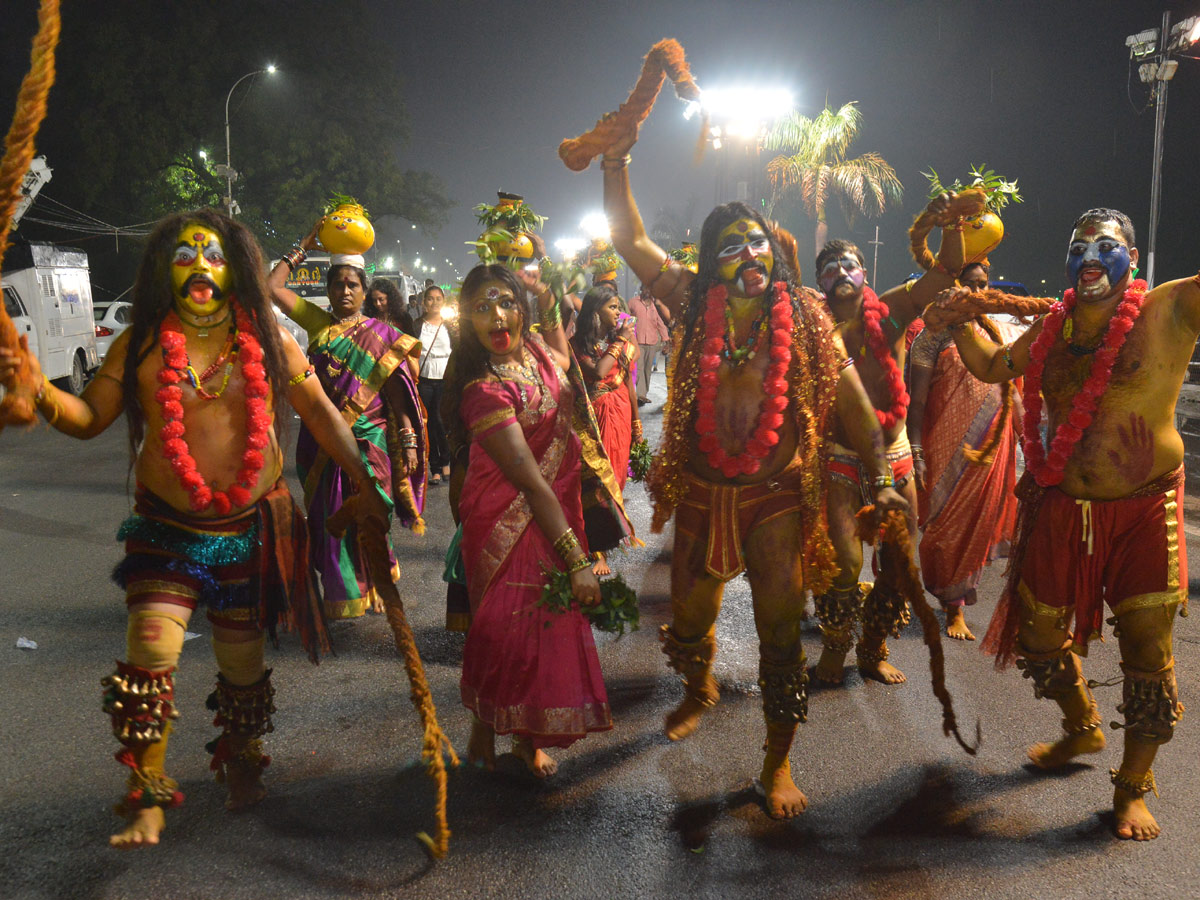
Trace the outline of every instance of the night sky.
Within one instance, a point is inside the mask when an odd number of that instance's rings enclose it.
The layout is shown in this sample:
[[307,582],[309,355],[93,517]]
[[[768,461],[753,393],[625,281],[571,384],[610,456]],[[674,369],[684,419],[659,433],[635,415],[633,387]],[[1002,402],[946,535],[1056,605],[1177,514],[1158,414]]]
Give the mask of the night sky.
[[[831,213],[829,237],[848,237],[864,247],[880,224],[879,279],[886,288],[912,271],[905,230],[925,202],[926,184],[920,170],[932,167],[949,180],[979,162],[1018,182],[1026,203],[1005,210],[1006,240],[992,255],[993,276],[1022,280],[1035,292],[1061,290],[1066,243],[1074,216],[1092,206],[1114,206],[1132,215],[1143,251],[1148,230],[1154,114],[1125,47],[1125,36],[1157,25],[1168,7],[1174,21],[1200,11],[1200,1],[1054,2],[769,3],[649,2],[636,3],[378,3],[370,6],[382,34],[394,34],[402,62],[410,140],[396,150],[405,165],[439,175],[455,205],[443,230],[422,240],[465,272],[471,258],[462,243],[478,236],[472,206],[494,201],[497,188],[520,193],[548,219],[546,239],[578,235],[581,216],[602,206],[599,167],[573,174],[556,158],[557,143],[590,127],[600,114],[623,101],[652,42],[667,36],[682,42],[699,85],[758,84],[788,87],[803,115],[858,100],[865,125],[850,154],[878,151],[894,166],[906,189],[903,208],[849,229],[836,210]],[[660,205],[692,210],[693,234],[716,201],[715,153],[692,165],[698,123],[682,119],[682,105],[667,88],[644,126],[630,166],[634,192],[648,225]],[[1192,275],[1200,262],[1191,213],[1200,200],[1193,162],[1200,133],[1200,60],[1182,58],[1169,90],[1157,280]],[[812,222],[797,228],[805,281],[812,285]],[[0,85],[8,116],[15,83]],[[63,15],[86,15],[86,4],[67,4]],[[86,163],[86,147],[78,160],[52,159],[54,167]]]

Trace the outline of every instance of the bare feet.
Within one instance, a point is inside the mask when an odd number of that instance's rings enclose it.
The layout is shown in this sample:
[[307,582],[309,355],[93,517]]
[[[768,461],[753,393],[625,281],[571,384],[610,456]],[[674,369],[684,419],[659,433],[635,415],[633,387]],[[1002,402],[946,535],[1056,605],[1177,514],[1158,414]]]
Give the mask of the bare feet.
[[1053,769],[1063,766],[1078,755],[1101,752],[1106,746],[1106,739],[1099,727],[1079,734],[1067,734],[1054,743],[1042,742],[1032,745],[1027,752],[1028,757],[1035,766],[1044,769]]
[[612,574],[611,569],[608,565],[604,553],[596,553],[596,561],[593,567],[593,573],[597,578],[606,577]]
[[858,669],[863,676],[886,684],[898,684],[906,682],[906,677],[903,672],[884,660],[876,662],[858,662]]
[[664,725],[664,732],[670,741],[679,741],[690,735],[698,727],[702,714],[710,707],[690,696],[686,696],[680,705],[666,717]]
[[369,589],[367,597],[369,604],[369,611],[377,614],[385,612],[385,604],[380,594],[375,589]]
[[1145,804],[1143,797],[1133,795],[1119,788],[1115,788],[1113,802],[1115,821],[1115,833],[1118,838],[1125,840],[1147,841],[1152,840],[1159,836],[1161,829]]
[[489,771],[494,771],[495,765],[495,734],[493,729],[482,721],[475,719],[473,723],[467,753],[469,762],[479,766]]
[[954,639],[970,641],[974,641],[975,637],[966,624],[963,606],[958,605],[946,608],[946,635]]
[[822,682],[833,685],[839,685],[843,683],[844,677],[844,666],[846,653],[841,653],[824,648],[817,664],[812,670],[813,674]]
[[758,785],[764,796],[766,808],[769,816],[776,819],[791,819],[804,812],[807,807],[807,798],[796,786],[791,778],[789,762],[786,758],[780,763],[776,764],[768,757],[765,761]]
[[547,754],[539,748],[534,748],[530,740],[522,736],[515,736],[513,740],[512,752],[525,763],[530,772],[539,779],[545,779],[557,773],[557,763]]
[[159,805],[138,810],[125,828],[110,837],[110,846],[115,848],[129,850],[158,844],[160,834],[166,825],[164,811]]
[[225,804],[227,810],[234,811],[250,807],[265,798],[267,790],[262,780],[262,770],[257,764],[241,765],[232,762],[226,766],[225,778],[228,795]]

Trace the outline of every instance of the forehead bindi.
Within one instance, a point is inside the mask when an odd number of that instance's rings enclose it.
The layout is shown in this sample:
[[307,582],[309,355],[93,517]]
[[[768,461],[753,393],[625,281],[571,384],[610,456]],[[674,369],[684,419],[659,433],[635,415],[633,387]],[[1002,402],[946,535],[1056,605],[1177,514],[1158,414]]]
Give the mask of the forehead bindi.
[[1072,237],[1072,243],[1090,243],[1102,240],[1111,240],[1116,241],[1124,245],[1125,241],[1118,224],[1110,220],[1099,222],[1090,222],[1084,223],[1076,229]]

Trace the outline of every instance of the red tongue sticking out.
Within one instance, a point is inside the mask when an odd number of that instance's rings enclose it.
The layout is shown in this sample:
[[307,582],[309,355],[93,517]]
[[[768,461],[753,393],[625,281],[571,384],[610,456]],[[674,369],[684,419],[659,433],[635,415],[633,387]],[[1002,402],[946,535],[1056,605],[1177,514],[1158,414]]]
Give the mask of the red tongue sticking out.
[[203,305],[211,302],[213,294],[213,289],[212,285],[202,282],[197,281],[192,283],[188,289],[189,295],[194,302]]
[[510,346],[512,341],[511,336],[508,331],[499,331],[490,333],[490,340],[495,350],[501,352],[506,351]]

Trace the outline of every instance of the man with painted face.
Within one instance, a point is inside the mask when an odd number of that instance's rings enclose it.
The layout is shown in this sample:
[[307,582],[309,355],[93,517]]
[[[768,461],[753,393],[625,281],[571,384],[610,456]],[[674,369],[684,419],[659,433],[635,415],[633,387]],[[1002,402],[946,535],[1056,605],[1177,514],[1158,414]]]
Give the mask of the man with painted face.
[[[328,312],[286,288],[288,276],[318,244],[321,219],[295,250],[289,251],[267,277],[275,305],[307,331],[309,359],[324,390],[357,437],[362,461],[371,471],[381,497],[404,526],[423,533],[422,514],[426,484],[427,440],[424,410],[416,389],[421,345],[414,337],[363,313],[366,291],[365,260],[358,254],[332,254],[327,277]],[[315,567],[322,580],[324,613],[331,618],[355,618],[368,611],[383,612],[383,600],[375,588],[354,526],[338,538],[328,533],[324,524],[354,488],[353,477],[326,454],[307,428],[300,429],[295,459],[304,490]],[[393,580],[400,575],[391,542],[389,517],[387,540]]]
[[816,302],[798,297],[798,275],[785,260],[775,232],[743,202],[720,205],[705,219],[700,240],[698,273],[688,271],[648,237],[630,191],[626,152],[637,138],[634,132],[607,152],[603,161],[605,201],[614,247],[679,323],[675,364],[666,411],[663,443],[648,483],[655,502],[653,529],[659,532],[674,513],[676,529],[671,572],[672,622],[660,634],[669,665],[685,678],[685,699],[666,719],[665,732],[672,741],[687,737],[719,697],[711,669],[716,648],[714,627],[725,583],[745,570],[750,581],[760,645],[759,670],[766,730],[765,756],[759,780],[770,816],[788,819],[804,811],[808,800],[791,779],[788,756],[797,725],[807,717],[807,674],[800,634],[806,588],[825,591],[836,569],[823,514],[822,444],[834,408],[852,444],[869,464],[879,506],[903,510],[905,502],[891,487],[879,423],[853,367],[838,367],[841,354],[828,320]]
[[[863,255],[855,245],[842,239],[828,242],[816,259],[817,280],[850,357],[873,404],[884,434],[889,470],[882,481],[893,483],[909,504],[909,526],[915,544],[917,497],[912,477],[913,459],[905,428],[909,397],[903,381],[906,329],[938,292],[955,284],[952,274],[961,268],[963,247],[960,230],[946,229],[938,264],[919,278],[877,296],[866,283]],[[856,511],[871,500],[872,482],[859,454],[846,443],[847,435],[839,421],[829,453],[830,482],[828,516],[840,572],[829,591],[814,598],[822,635],[823,653],[813,673],[824,682],[837,685],[843,681],[845,657],[854,646],[859,670],[865,676],[890,684],[905,682],[905,675],[888,661],[887,635],[896,634],[910,620],[906,601],[892,579],[880,577],[873,586],[858,582],[864,553],[855,520]],[[928,204],[938,226],[955,224],[945,213],[950,197],[943,194]],[[855,633],[860,619],[862,630],[856,644]]]
[[[1158,747],[1169,740],[1184,708],[1178,700],[1172,648],[1173,618],[1188,594],[1182,504],[1184,446],[1174,424],[1174,408],[1200,329],[1200,276],[1166,283],[1150,291],[1133,273],[1138,257],[1131,221],[1120,211],[1102,208],[1086,211],[1074,224],[1065,265],[1071,287],[1049,312],[1011,345],[996,346],[964,324],[953,331],[962,360],[977,378],[994,383],[1024,375],[1024,449],[1027,469],[1016,489],[1021,502],[1008,581],[983,645],[1003,667],[1014,659],[1034,684],[1035,696],[1052,698],[1062,710],[1064,734],[1055,742],[1035,744],[1027,753],[1035,766],[1058,769],[1077,756],[1105,748],[1102,720],[1082,674],[1080,659],[1104,626],[1104,603],[1109,605],[1123,661],[1124,751],[1120,767],[1112,772],[1116,836],[1149,841],[1161,832],[1142,797],[1156,786],[1151,769]],[[960,290],[944,296],[925,318],[934,327],[974,316],[986,298]],[[1049,446],[1044,446],[1038,425],[1044,405],[1049,415]]]
[[[260,738],[271,729],[274,689],[263,659],[264,632],[274,635],[276,625],[296,626],[311,657],[329,644],[322,620],[314,614],[303,518],[281,477],[282,455],[274,425],[278,398],[286,397],[329,454],[352,472],[359,487],[372,484],[351,433],[326,398],[295,341],[277,323],[270,306],[259,248],[247,229],[213,210],[201,210],[167,217],[151,232],[132,294],[133,324],[117,339],[92,383],[78,399],[43,381],[37,407],[53,427],[80,440],[95,437],[126,412],[137,484],[134,514],[120,526],[127,553],[113,577],[125,590],[128,609],[127,656],[104,681],[104,708],[122,748],[116,758],[130,769],[127,793],[116,808],[130,823],[110,839],[114,847],[135,848],[158,843],[165,810],[183,801],[175,782],[164,773],[164,756],[175,712],[173,678],[190,616],[198,606],[206,606],[219,672],[216,689],[207,702],[223,732],[210,746],[213,768],[227,785],[230,810],[252,804],[265,794],[260,774],[267,763]],[[387,514],[384,505],[369,492],[359,519]],[[0,375],[16,366],[15,354],[0,348]]]

